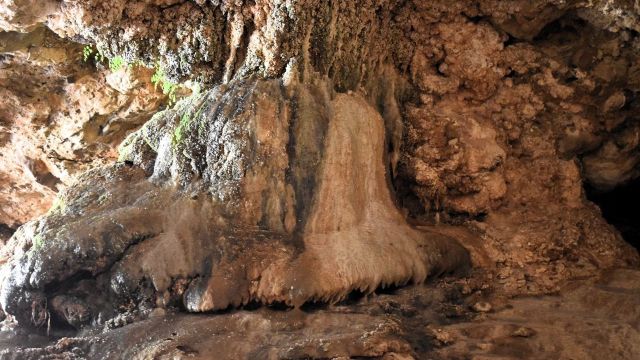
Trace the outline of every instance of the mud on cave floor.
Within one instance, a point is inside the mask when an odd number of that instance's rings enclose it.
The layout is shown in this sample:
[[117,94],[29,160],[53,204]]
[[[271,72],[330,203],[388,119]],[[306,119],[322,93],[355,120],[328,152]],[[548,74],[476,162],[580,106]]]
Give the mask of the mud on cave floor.
[[618,269],[606,272],[595,278],[571,281],[560,294],[534,297],[507,298],[492,290],[489,279],[479,272],[465,278],[443,278],[426,284],[393,289],[381,290],[369,296],[354,294],[350,299],[335,305],[307,305],[301,310],[257,306],[206,314],[189,314],[155,309],[145,320],[114,328],[96,328],[85,330],[77,334],[58,332],[50,335],[28,335],[5,327],[0,334],[0,359],[181,359],[323,359],[346,358],[413,359],[633,359],[640,351],[640,270]]

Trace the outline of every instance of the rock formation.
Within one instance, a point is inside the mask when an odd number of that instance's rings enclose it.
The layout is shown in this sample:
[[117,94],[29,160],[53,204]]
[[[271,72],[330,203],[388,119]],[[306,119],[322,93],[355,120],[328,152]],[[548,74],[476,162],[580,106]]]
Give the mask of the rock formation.
[[[300,308],[313,303],[336,304],[358,292],[367,295],[381,288],[423,283],[428,277],[452,273],[468,299],[480,294],[504,297],[561,293],[573,302],[567,283],[596,277],[615,268],[639,266],[640,257],[585,196],[584,184],[603,193],[639,178],[640,145],[637,94],[640,89],[640,7],[631,1],[444,1],[160,0],[142,1],[48,0],[35,7],[32,1],[0,0],[0,82],[0,165],[1,240],[15,232],[0,251],[0,306],[20,325],[31,330],[113,328],[126,321],[144,319],[161,311],[210,312],[262,304]],[[390,346],[386,351],[335,341],[340,351],[296,353],[274,350],[272,357],[384,356],[393,353],[422,357],[412,346],[391,346],[386,335],[375,340]],[[175,103],[171,103],[178,83],[199,84]],[[441,356],[452,356],[472,348],[459,345]],[[366,320],[354,317],[354,328]]]
[[144,123],[160,106],[164,96],[154,91],[149,79],[148,71],[139,71],[137,76],[123,68],[116,72],[92,70],[92,61],[83,61],[81,45],[63,40],[41,26],[29,33],[4,32],[0,37],[0,50],[4,52],[0,74],[0,90],[3,100],[0,106],[1,161],[3,170],[0,176],[4,185],[0,191],[0,223],[12,229],[45,212],[51,207],[59,190],[72,182],[81,172],[117,158],[116,147],[129,132]]

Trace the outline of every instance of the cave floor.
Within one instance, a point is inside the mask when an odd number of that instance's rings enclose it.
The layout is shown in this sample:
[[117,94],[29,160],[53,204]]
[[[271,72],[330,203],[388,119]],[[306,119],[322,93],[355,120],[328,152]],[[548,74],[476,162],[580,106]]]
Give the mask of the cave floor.
[[637,359],[640,354],[640,270],[618,269],[603,273],[597,277],[568,282],[559,294],[533,297],[505,298],[496,291],[469,291],[469,279],[443,279],[423,285],[390,290],[367,296],[358,296],[337,305],[308,306],[301,310],[284,310],[267,307],[257,307],[211,314],[186,314],[154,310],[148,319],[109,330],[93,329],[72,336],[49,338],[42,336],[25,335],[6,327],[0,335],[1,359],[181,359],[281,359],[318,358],[455,359]]

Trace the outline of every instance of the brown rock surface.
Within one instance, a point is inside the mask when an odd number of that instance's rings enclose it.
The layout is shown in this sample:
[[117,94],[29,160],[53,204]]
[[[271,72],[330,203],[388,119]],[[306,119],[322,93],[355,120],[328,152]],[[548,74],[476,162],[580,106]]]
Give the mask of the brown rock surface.
[[5,32],[0,34],[0,48],[3,52],[0,71],[0,178],[3,185],[0,191],[0,224],[14,228],[44,213],[51,207],[57,192],[70,183],[83,171],[114,160],[117,155],[115,148],[129,132],[143,124],[162,103],[164,95],[155,92],[149,81],[152,72],[138,69],[136,75],[126,68],[112,74],[108,70],[97,72],[90,63],[83,62],[81,45],[63,41],[46,29],[38,28],[30,33]]
[[[230,358],[310,358],[375,357],[387,359],[422,358],[638,358],[638,254],[587,198],[585,190],[605,192],[630,184],[639,177],[640,6],[628,0],[588,1],[417,1],[371,0],[356,2],[308,0],[206,1],[169,0],[131,1],[62,0],[48,3],[31,13],[32,1],[0,1],[0,28],[13,32],[0,33],[0,183],[0,240],[12,236],[0,251],[0,305],[9,314],[1,343],[34,347],[14,352],[18,357],[211,357],[215,350]],[[107,59],[156,67],[155,79],[164,84],[188,80],[203,84],[203,90],[158,113],[162,98],[147,81],[154,70],[112,71],[82,63],[80,46],[70,41],[94,45]],[[45,338],[20,338],[21,328],[71,335],[47,347]],[[465,269],[470,255],[472,272],[421,286],[427,276]],[[376,288],[419,284],[370,299]],[[62,187],[55,206],[41,218],[26,222],[44,212]],[[183,312],[224,312],[200,316]],[[360,291],[366,299],[352,299]]]
[[[558,294],[509,300],[487,296],[480,283],[443,281],[433,284],[411,287],[329,307],[309,308],[306,312],[290,311],[286,312],[264,308],[211,315],[155,314],[146,320],[103,332],[86,332],[76,338],[63,338],[43,349],[23,347],[47,340],[41,337],[0,337],[0,344],[14,349],[0,353],[2,359],[38,359],[44,356],[59,358],[149,359],[186,358],[202,359],[273,358],[334,358],[365,357],[385,359],[634,359],[639,352],[640,332],[637,325],[640,315],[636,301],[640,290],[640,273],[636,270],[614,270],[594,279],[578,281]],[[475,312],[472,307],[478,300],[493,304],[490,313]],[[473,291],[472,295],[461,296],[465,289]]]

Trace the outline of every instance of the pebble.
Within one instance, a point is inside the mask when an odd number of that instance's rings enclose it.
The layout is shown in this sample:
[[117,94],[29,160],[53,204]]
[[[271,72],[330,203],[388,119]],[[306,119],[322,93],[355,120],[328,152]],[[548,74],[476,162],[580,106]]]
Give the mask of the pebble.
[[442,345],[447,346],[452,344],[455,342],[455,338],[450,332],[440,328],[432,328],[434,329],[430,329],[433,337]]
[[490,303],[486,302],[476,302],[472,307],[473,310],[477,312],[486,313],[491,311],[492,310],[492,306]]
[[163,317],[167,314],[166,313],[165,309],[161,308],[156,308],[152,310],[149,316],[149,318],[158,318]]
[[536,331],[530,328],[526,327],[519,327],[519,328],[515,330],[512,334],[512,336],[517,337],[522,337],[527,338],[535,335]]

